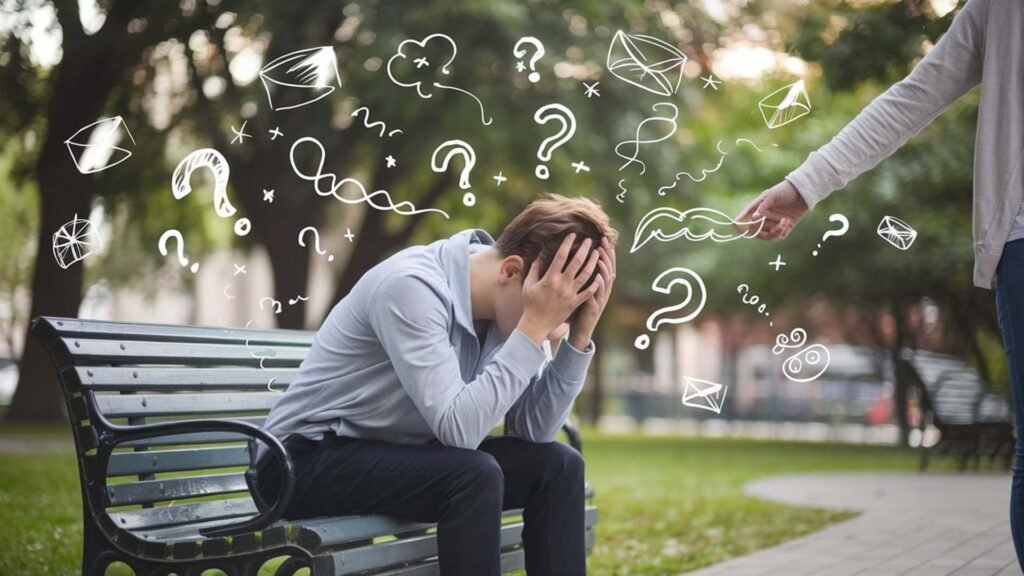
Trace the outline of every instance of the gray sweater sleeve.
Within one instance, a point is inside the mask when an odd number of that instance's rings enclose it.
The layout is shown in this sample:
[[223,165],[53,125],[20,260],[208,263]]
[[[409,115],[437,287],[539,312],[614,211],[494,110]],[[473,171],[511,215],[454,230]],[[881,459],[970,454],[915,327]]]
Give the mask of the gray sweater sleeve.
[[850,181],[878,164],[926,126],[939,114],[981,81],[983,34],[982,18],[978,13],[986,8],[987,0],[970,0],[955,18],[949,30],[903,80],[892,86],[868,105],[827,144],[809,155],[805,162],[786,177],[811,208],[832,192],[845,187]]
[[446,446],[475,449],[521,395],[546,359],[544,351],[522,332],[515,330],[490,362],[473,381],[462,380],[459,359],[449,339],[449,324],[452,320],[448,303],[424,280],[411,275],[398,274],[389,277],[381,283],[368,313],[369,321],[391,362],[403,387],[440,442]]
[[511,408],[507,421],[509,428],[506,433],[534,442],[544,443],[554,441],[561,427],[568,417],[575,399],[582,390],[588,367],[595,350],[595,346],[592,340],[584,351],[575,350],[567,341],[562,342],[551,362],[547,363],[538,377],[534,379],[522,395]]

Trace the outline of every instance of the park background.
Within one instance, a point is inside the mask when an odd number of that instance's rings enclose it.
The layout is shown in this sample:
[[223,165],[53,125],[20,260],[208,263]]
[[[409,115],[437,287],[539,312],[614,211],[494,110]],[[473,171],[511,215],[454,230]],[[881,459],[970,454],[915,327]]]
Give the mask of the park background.
[[[1008,378],[991,292],[972,287],[971,176],[977,96],[970,93],[884,163],[823,203],[784,242],[652,242],[630,255],[636,223],[654,207],[711,207],[732,214],[797,166],[890,84],[905,75],[948,27],[956,8],[955,0],[653,1],[274,2],[237,0],[164,2],[4,0],[0,6],[0,426],[11,454],[0,454],[0,494],[12,515],[48,485],[49,512],[0,526],[6,551],[0,561],[19,573],[42,562],[46,573],[73,573],[78,551],[48,549],[53,538],[74,537],[81,527],[73,456],[67,453],[25,455],[18,443],[67,437],[61,395],[44,351],[26,335],[30,319],[42,314],[128,321],[314,329],[364,272],[397,250],[479,226],[497,235],[513,214],[546,191],[601,201],[621,235],[617,289],[595,337],[598,352],[573,418],[585,426],[589,476],[603,514],[592,569],[599,574],[669,574],[709,564],[815,530],[847,514],[771,504],[742,496],[743,482],[770,473],[828,469],[914,469],[916,456],[907,449],[936,441],[936,431],[921,425],[920,392],[892,366],[905,349],[931,350],[966,360],[997,395],[1006,395]],[[294,50],[328,44],[336,51],[343,86],[325,99],[296,110],[271,111],[257,73],[263,64]],[[441,90],[428,101],[389,81],[383,67],[401,40],[447,32],[460,45],[449,82],[476,94],[495,123],[483,127],[478,106],[463,94]],[[688,55],[681,89],[670,98],[657,97],[617,79],[604,68],[608,46],[617,30],[663,38]],[[403,216],[319,197],[289,167],[288,145],[303,135],[323,142],[330,173],[357,175],[371,189],[451,214]],[[209,184],[178,201],[170,192],[170,174],[183,156],[200,147],[216,147],[231,164],[229,198],[254,229],[241,239],[213,212]],[[657,272],[673,266],[692,268],[707,284],[707,305],[695,321],[657,330],[647,351],[632,346],[651,312],[673,301],[650,290]],[[131,159],[109,170],[87,176],[77,171],[63,142],[81,127],[108,116],[122,116],[134,139]],[[788,381],[770,350],[776,336],[798,326],[832,351],[833,366],[811,384]],[[679,107],[678,129],[669,141],[642,149],[643,176],[613,152],[666,99]],[[554,101],[569,107],[578,119],[577,134],[555,152],[548,181],[534,178],[538,144],[553,131],[532,121],[537,108]],[[76,216],[90,219],[105,241],[103,250],[66,269],[59,268],[50,249],[52,233]],[[814,108],[808,116],[771,131],[757,108],[762,97],[802,79]],[[446,174],[429,169],[433,148],[454,137],[472,143],[478,158],[471,174],[477,205],[465,207],[458,184],[459,159]],[[723,383],[730,390],[721,416],[682,405],[683,375]],[[874,232],[884,215],[899,216],[920,233],[910,251],[897,251]],[[514,44],[526,34],[544,41],[537,84],[515,69]],[[716,145],[739,137],[758,144],[733,148],[720,169],[698,183],[685,179],[663,196],[657,192],[680,171],[713,167],[720,158]],[[168,227],[181,230],[189,259],[203,263],[197,274],[157,251],[157,240]],[[383,138],[351,113],[362,105],[403,135]],[[315,226],[331,261],[295,241],[305,226]],[[770,307],[773,328],[736,291],[741,283]],[[849,218],[850,231],[821,244],[833,212]],[[310,299],[274,313],[258,304],[266,296],[285,302],[301,293]],[[231,143],[242,123],[252,138]],[[584,84],[598,82],[599,96],[587,96]],[[700,78],[710,74],[723,83],[711,89]],[[582,159],[591,170],[578,173],[570,164]],[[769,264],[778,254],[787,264],[777,271]],[[243,264],[249,273],[233,277],[233,265]],[[232,283],[234,300],[223,296],[224,284]],[[630,191],[618,202],[623,177]]]

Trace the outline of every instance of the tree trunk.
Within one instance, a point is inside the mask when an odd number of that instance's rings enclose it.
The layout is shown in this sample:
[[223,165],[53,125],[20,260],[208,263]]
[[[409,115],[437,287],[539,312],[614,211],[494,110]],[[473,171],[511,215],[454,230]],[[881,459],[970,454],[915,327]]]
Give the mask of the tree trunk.
[[[51,251],[53,233],[76,216],[84,219],[89,217],[93,182],[92,178],[78,173],[63,144],[64,140],[82,126],[95,121],[107,98],[95,84],[91,87],[79,86],[88,53],[68,49],[54,73],[48,110],[48,127],[45,141],[36,166],[40,197],[40,223],[31,289],[32,299],[29,318],[34,319],[43,315],[76,317],[81,302],[84,262],[72,264],[66,270],[59,267]],[[64,404],[52,365],[45,351],[30,335],[31,323],[26,331],[17,387],[7,416],[8,420],[63,420]]]
[[[34,319],[43,315],[76,317],[79,309],[83,279],[83,262],[75,263],[65,270],[59,267],[50,252],[53,232],[75,217],[87,218],[92,195],[73,185],[66,170],[51,164],[52,169],[41,174],[39,181],[41,197],[40,207],[41,213],[37,252],[32,283],[32,300],[29,318]],[[54,369],[47,354],[27,330],[19,371],[19,380],[7,416],[8,420],[64,420],[64,404]],[[40,158],[48,157],[45,153]]]
[[[143,10],[151,10],[148,6],[128,0],[110,2],[102,29],[88,36],[82,28],[77,1],[54,0],[62,35],[62,59],[54,68],[48,94],[46,135],[35,170],[40,196],[40,226],[33,275],[30,320],[42,315],[77,317],[82,295],[84,263],[79,262],[61,270],[51,253],[52,234],[75,217],[88,219],[97,176],[79,174],[68,154],[63,140],[99,118],[116,86],[129,68],[137,64],[146,48],[168,37],[185,38],[195,26],[204,25],[212,16],[202,7],[192,18],[172,19],[163,27],[152,26],[138,34],[125,34],[126,26]],[[49,359],[28,331],[26,331],[18,383],[7,418],[13,420],[63,420],[63,402]],[[157,22],[165,15],[150,15]],[[174,13],[178,8],[161,6]]]

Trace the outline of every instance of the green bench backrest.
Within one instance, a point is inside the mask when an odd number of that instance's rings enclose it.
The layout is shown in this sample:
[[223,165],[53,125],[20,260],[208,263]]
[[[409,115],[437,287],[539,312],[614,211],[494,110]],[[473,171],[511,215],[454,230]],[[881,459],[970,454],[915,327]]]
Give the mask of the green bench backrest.
[[[43,317],[32,328],[49,351],[58,370],[75,438],[83,480],[87,482],[98,473],[108,475],[107,506],[125,529],[172,525],[188,519],[229,517],[254,511],[242,471],[249,463],[248,446],[241,435],[232,433],[192,433],[126,443],[113,454],[107,471],[97,471],[89,462],[102,429],[98,418],[100,414],[115,423],[143,424],[169,420],[220,418],[243,419],[259,426],[283,390],[290,384],[314,337],[312,332],[137,324]],[[232,498],[219,504],[202,500]]]

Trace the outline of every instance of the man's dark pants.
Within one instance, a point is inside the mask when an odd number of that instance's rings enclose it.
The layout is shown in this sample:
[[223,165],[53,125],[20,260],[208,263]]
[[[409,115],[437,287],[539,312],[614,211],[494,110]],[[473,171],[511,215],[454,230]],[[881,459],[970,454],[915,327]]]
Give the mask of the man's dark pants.
[[[525,560],[528,576],[573,576],[585,574],[584,489],[582,456],[572,448],[558,442],[534,443],[510,436],[488,436],[476,450],[446,447],[436,441],[426,444],[403,444],[335,436],[329,431],[319,443],[293,435],[285,442],[295,466],[296,484],[293,497],[284,515],[287,519],[366,514],[381,514],[414,521],[438,523],[439,565],[444,576],[488,576],[500,574],[500,523],[503,509],[523,508]],[[275,501],[280,477],[275,458],[266,455],[257,466],[259,491],[267,503]]]

